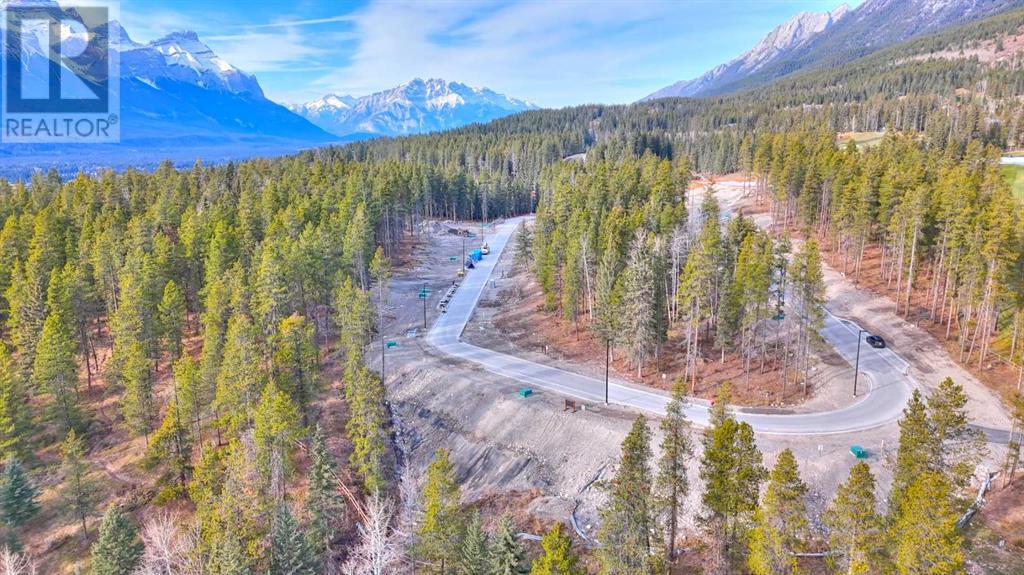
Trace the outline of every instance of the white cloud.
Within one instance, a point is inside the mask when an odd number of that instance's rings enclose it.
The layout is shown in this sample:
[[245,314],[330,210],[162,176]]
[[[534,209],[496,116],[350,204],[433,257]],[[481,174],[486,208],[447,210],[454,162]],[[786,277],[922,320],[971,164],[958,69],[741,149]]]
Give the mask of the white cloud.
[[329,50],[311,45],[306,37],[294,29],[288,29],[282,32],[263,32],[249,31],[236,34],[207,36],[203,38],[218,55],[235,66],[249,73],[273,72],[294,66],[308,66],[310,61],[316,61],[328,54]]

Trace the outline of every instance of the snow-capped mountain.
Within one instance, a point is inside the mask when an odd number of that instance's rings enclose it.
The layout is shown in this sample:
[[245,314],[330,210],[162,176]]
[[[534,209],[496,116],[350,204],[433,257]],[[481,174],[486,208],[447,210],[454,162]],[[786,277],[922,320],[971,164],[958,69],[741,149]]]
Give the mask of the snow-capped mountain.
[[[38,167],[44,165],[147,166],[166,158],[190,164],[198,157],[209,159],[241,158],[257,154],[279,154],[338,140],[301,116],[266,98],[257,79],[221,58],[193,32],[176,32],[145,44],[136,42],[117,21],[93,29],[94,34],[106,35],[120,59],[120,82],[115,85],[120,94],[119,116],[121,143],[114,145],[53,146],[41,145],[2,146],[0,156],[13,160],[20,157]],[[28,48],[24,53],[28,58],[49,58],[38,40],[30,36],[25,38]],[[65,45],[85,41],[85,34],[64,34]],[[47,65],[30,67],[49,71]]]
[[227,91],[237,94],[249,94],[255,97],[264,98],[263,92],[255,77],[244,72],[219,57],[205,44],[201,42],[195,32],[176,32],[144,45],[133,42],[127,32],[116,22],[112,22],[109,31],[121,40],[117,43],[112,43],[120,52],[122,77],[136,79],[152,83],[160,79],[173,79],[205,88]]
[[819,34],[830,28],[848,13],[849,9],[845,3],[832,11],[820,13],[804,12],[799,13],[771,31],[751,49],[730,62],[718,66],[694,79],[682,81],[662,89],[644,98],[646,100],[668,97],[686,97],[696,95],[708,88],[731,78],[738,78],[760,69],[794,49],[805,44]]
[[788,74],[804,70],[842,65],[890,45],[954,25],[980,19],[1023,5],[1024,0],[865,0],[858,7],[848,10],[844,4],[831,12],[822,14],[800,14],[772,31],[755,47],[735,60],[719,66],[695,79],[676,83],[647,96],[644,100],[666,97],[715,95],[758,86]]
[[461,83],[435,79],[424,80],[417,78],[400,86],[359,98],[331,94],[304,104],[290,108],[325,130],[338,136],[365,135],[403,135],[450,129],[477,122],[485,122],[522,111],[537,109],[534,104],[503,95],[486,88],[474,88]]

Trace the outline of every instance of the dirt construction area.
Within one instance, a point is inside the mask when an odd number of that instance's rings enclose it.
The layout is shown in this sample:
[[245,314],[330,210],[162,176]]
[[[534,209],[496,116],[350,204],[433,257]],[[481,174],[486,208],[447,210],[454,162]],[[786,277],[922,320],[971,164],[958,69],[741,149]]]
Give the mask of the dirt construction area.
[[[428,327],[440,312],[437,305],[456,279],[464,238],[447,233],[442,226],[425,226],[414,240],[407,263],[395,271],[387,297],[383,338],[373,343],[368,362],[379,369],[382,342],[395,342],[385,350],[385,379],[395,421],[395,432],[404,474],[420,474],[438,448],[450,449],[467,503],[511,510],[520,520],[520,527],[537,534],[554,519],[568,523],[575,517],[580,533],[592,538],[597,528],[596,511],[603,497],[593,482],[613,475],[622,440],[638,414],[627,409],[577,401],[577,411],[566,410],[563,396],[538,390],[526,399],[518,395],[520,383],[491,373],[471,363],[450,359],[424,343],[424,308]],[[893,455],[898,429],[895,423],[853,435],[829,435],[818,437],[757,437],[769,467],[780,450],[790,448],[796,454],[803,476],[811,488],[813,511],[821,511],[855,462],[848,449],[854,442],[868,449],[872,465],[882,486],[889,483],[886,461]],[[495,329],[491,319],[502,310],[505,293],[529,275],[513,273],[511,243],[498,265],[463,338],[479,345],[490,342],[508,352],[568,369],[593,370],[595,366],[579,365],[533,350],[516,347],[515,335]],[[697,471],[700,445],[690,472],[694,494],[700,493]],[[656,418],[651,419],[655,452],[660,441]],[[700,508],[695,494],[689,505],[691,521]],[[479,237],[465,240],[467,250],[478,248],[481,242]],[[418,296],[425,286],[429,292],[425,302]],[[695,430],[695,442],[699,443],[699,430]]]

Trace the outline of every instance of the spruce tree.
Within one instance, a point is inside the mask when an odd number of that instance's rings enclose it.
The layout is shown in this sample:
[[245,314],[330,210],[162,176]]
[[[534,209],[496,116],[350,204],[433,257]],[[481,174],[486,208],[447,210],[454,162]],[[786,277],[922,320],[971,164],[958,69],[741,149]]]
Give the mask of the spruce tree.
[[268,571],[268,575],[316,575],[317,563],[307,543],[307,537],[302,528],[298,525],[286,504],[282,503],[277,506],[273,518],[271,533],[270,565]]
[[824,522],[830,531],[830,547],[834,552],[829,561],[837,574],[867,575],[884,563],[885,535],[882,518],[879,514],[875,490],[875,479],[866,463],[858,462],[851,470],[847,481],[839,487],[833,500],[823,517]]
[[488,575],[520,575],[527,572],[524,563],[525,552],[518,540],[515,526],[510,515],[504,513],[499,519],[498,526],[491,543]]
[[89,476],[89,466],[85,456],[84,444],[72,428],[61,446],[61,469],[62,473],[61,498],[64,509],[73,514],[80,522],[84,536],[88,537],[87,519],[94,511],[95,484]]
[[650,573],[652,563],[651,540],[654,524],[652,513],[653,485],[650,463],[651,455],[650,434],[645,417],[637,418],[622,445],[622,454],[618,472],[609,489],[609,499],[601,513],[602,527],[599,537],[601,544],[599,552],[603,574]]
[[32,425],[27,394],[20,371],[17,367],[6,346],[0,340],[0,456],[7,458],[12,456],[23,457],[31,454],[29,447]]
[[486,573],[488,554],[488,541],[486,533],[482,529],[479,513],[474,513],[467,524],[465,533],[462,538],[459,556],[458,573],[462,575],[474,575]]
[[641,232],[637,234],[630,248],[629,261],[624,271],[623,286],[621,299],[622,311],[621,319],[622,337],[630,350],[634,364],[637,368],[637,376],[641,378],[644,361],[654,346],[661,341],[660,316],[663,311],[662,307],[657,305],[655,258],[645,234]]
[[768,486],[760,506],[755,515],[755,526],[750,535],[748,565],[753,575],[796,575],[802,572],[795,554],[801,551],[808,521],[805,501],[807,487],[800,478],[798,467],[793,453],[788,448],[780,453],[776,464],[770,474]]
[[20,527],[38,513],[39,506],[36,500],[39,494],[38,490],[25,473],[18,459],[11,455],[5,460],[3,474],[0,478],[0,517],[7,526],[16,529]]
[[315,557],[325,558],[336,535],[336,526],[343,518],[344,510],[334,473],[334,464],[327,449],[325,437],[318,424],[313,433],[310,450],[310,465],[307,472],[309,485],[305,503],[305,509],[309,524],[307,531],[310,539],[310,548]]
[[422,491],[422,502],[423,516],[416,533],[415,553],[422,561],[433,564],[439,568],[443,566],[452,567],[457,564],[460,538],[464,530],[464,518],[459,506],[460,491],[448,451],[439,449],[426,470],[426,482]]
[[543,537],[541,541],[542,553],[532,564],[530,575],[585,575],[585,570],[578,564],[579,560],[572,550],[572,540],[569,535],[563,532],[563,526],[562,522],[556,522],[552,527]]
[[123,575],[132,573],[140,563],[144,549],[144,546],[133,523],[123,512],[120,507],[115,505],[110,508],[104,515],[99,530],[98,538],[92,548],[92,575]]

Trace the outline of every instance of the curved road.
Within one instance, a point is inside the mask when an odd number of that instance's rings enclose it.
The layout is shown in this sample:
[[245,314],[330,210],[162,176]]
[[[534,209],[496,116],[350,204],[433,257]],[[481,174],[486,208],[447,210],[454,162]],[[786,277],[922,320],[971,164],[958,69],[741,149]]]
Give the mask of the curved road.
[[[503,250],[516,227],[525,217],[505,221],[487,236],[491,254],[469,271],[450,302],[446,313],[439,317],[427,334],[426,341],[443,353],[478,364],[488,371],[544,390],[593,402],[604,402],[604,380],[583,375],[472,345],[461,340],[461,336]],[[883,425],[898,419],[911,393],[912,383],[906,375],[907,362],[889,349],[877,350],[865,344],[861,348],[860,364],[862,393],[859,401],[845,408],[817,413],[782,414],[735,412],[736,419],[750,423],[756,432],[775,435],[838,434],[859,431]],[[662,415],[669,399],[667,394],[613,379],[609,385],[609,401],[613,403]],[[828,314],[821,335],[852,365],[855,359],[859,331],[855,323]],[[686,414],[694,424],[705,426],[708,421],[708,407],[691,403]]]

